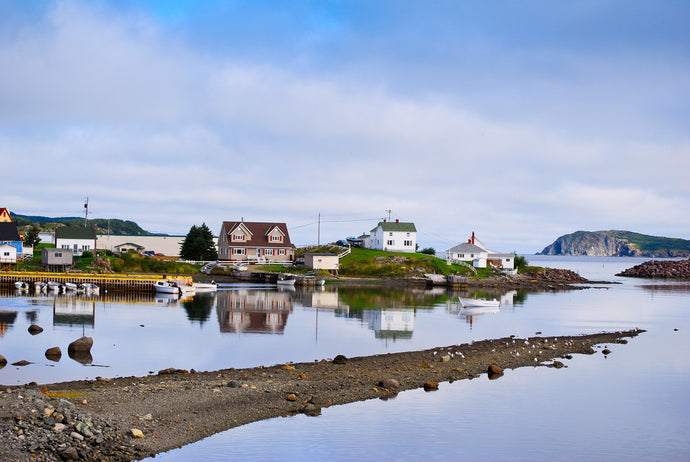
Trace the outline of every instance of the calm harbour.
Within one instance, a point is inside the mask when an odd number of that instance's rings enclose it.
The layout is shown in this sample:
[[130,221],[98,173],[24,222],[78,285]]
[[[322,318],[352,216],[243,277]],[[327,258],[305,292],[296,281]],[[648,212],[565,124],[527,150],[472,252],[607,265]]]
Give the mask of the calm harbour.
[[[325,409],[320,417],[299,416],[263,421],[226,431],[191,445],[157,456],[155,460],[415,460],[422,459],[440,460],[685,460],[690,451],[689,423],[690,345],[690,283],[621,279],[614,274],[645,260],[630,258],[577,258],[526,256],[532,265],[572,269],[591,280],[621,282],[565,292],[489,294],[503,297],[499,312],[465,315],[458,305],[456,294],[442,289],[428,290],[327,287],[325,291],[280,291],[274,287],[237,285],[210,295],[183,301],[151,297],[126,299],[104,295],[93,299],[7,295],[1,298],[2,332],[0,352],[10,363],[24,359],[33,363],[25,367],[7,366],[0,371],[0,383],[8,385],[148,374],[169,367],[204,370],[320,360],[344,353],[347,357],[430,348],[504,336],[569,335],[638,328],[648,330],[625,345],[609,345],[611,355],[575,356],[565,369],[529,368],[510,370],[498,380],[479,379],[441,384],[439,392],[407,391],[388,401],[369,401]],[[91,363],[83,364],[66,356],[67,344],[83,334],[94,338]],[[60,346],[65,353],[59,362],[48,361],[43,354],[51,346]],[[26,330],[33,322],[46,329],[33,338]]]

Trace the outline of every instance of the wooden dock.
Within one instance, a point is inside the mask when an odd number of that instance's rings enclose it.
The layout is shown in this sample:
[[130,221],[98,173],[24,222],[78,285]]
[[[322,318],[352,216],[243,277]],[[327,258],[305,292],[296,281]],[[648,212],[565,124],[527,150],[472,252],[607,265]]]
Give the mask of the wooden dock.
[[[15,282],[23,281],[31,284],[31,290],[33,290],[33,283],[53,281],[63,284],[69,282],[77,284],[90,283],[94,284],[105,290],[117,292],[129,292],[154,293],[154,282],[163,278],[163,276],[155,274],[151,275],[135,274],[137,275],[123,274],[68,273],[41,272],[0,272],[0,285],[14,286]],[[192,285],[192,280],[191,276],[170,276],[166,278],[175,280],[181,284]]]

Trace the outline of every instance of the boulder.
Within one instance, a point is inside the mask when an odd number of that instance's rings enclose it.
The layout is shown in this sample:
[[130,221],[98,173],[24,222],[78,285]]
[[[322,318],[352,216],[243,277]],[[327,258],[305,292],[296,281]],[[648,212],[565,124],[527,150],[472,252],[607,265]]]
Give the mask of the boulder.
[[4,356],[0,355],[0,369],[6,366],[7,362],[7,360]]
[[559,369],[564,367],[564,364],[562,362],[558,361],[554,361],[553,363],[553,367]]
[[89,337],[82,337],[69,344],[68,348],[68,352],[70,355],[74,352],[90,352],[93,345],[93,338]]
[[142,439],[146,438],[145,437],[143,433],[140,429],[133,428],[130,431],[133,438]]
[[399,383],[397,380],[388,378],[384,379],[379,382],[379,386],[386,389],[395,389],[399,387]]
[[58,346],[47,349],[45,353],[46,358],[52,361],[58,362],[61,359],[62,353],[60,348]]
[[602,353],[605,355],[608,355],[612,352],[608,349],[606,347],[603,351],[602,349]]
[[487,372],[490,374],[499,374],[503,373],[503,368],[493,364],[489,364]]
[[425,391],[429,391],[438,390],[439,385],[438,382],[430,381],[428,381],[423,384],[423,387]]
[[31,324],[28,329],[28,332],[32,335],[36,335],[42,332],[43,332],[43,328],[35,324]]
[[335,364],[346,364],[347,360],[346,356],[339,354],[334,358],[332,362]]
[[68,351],[68,356],[72,359],[84,365],[90,365],[93,361],[93,357],[89,351]]

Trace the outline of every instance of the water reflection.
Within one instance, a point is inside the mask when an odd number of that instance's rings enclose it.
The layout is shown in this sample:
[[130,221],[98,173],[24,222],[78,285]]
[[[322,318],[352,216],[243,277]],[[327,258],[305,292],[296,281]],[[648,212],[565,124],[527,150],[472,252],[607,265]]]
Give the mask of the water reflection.
[[283,334],[288,316],[293,311],[295,293],[291,291],[266,291],[238,289],[238,290],[218,291],[216,307],[221,332],[228,333],[250,333],[273,334]]
[[216,295],[215,293],[199,293],[188,299],[184,299],[182,302],[184,308],[187,313],[188,320],[192,322],[198,322],[201,326],[208,320],[215,303]]
[[93,328],[95,325],[95,300],[76,297],[55,297],[53,307],[53,325],[56,326],[60,325],[65,326],[88,326]]
[[11,311],[0,309],[0,337],[4,337],[7,331],[9,326],[13,325],[16,319],[17,315],[17,311]]

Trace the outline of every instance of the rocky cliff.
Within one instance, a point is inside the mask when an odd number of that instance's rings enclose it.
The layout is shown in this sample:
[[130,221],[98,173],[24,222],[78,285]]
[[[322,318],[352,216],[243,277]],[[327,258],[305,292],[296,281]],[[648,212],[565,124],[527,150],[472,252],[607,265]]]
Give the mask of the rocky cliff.
[[598,256],[629,256],[652,257],[683,257],[690,256],[690,240],[652,236],[624,231],[612,231],[598,231],[594,232],[580,231],[559,237],[556,241],[537,254],[544,255]]

